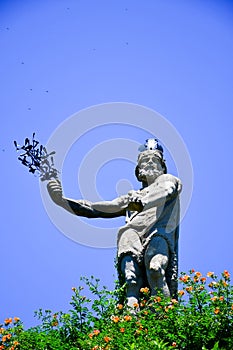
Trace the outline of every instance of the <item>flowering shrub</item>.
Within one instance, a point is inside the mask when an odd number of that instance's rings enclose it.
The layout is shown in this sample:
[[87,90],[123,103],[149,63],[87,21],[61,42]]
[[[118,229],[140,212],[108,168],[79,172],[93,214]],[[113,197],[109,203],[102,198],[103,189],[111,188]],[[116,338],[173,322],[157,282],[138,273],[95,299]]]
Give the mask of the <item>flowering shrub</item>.
[[187,274],[182,272],[179,280],[180,286],[178,293],[178,300],[165,298],[160,294],[151,298],[148,287],[141,288],[141,295],[140,304],[135,303],[134,310],[128,308],[119,302],[123,290],[118,288],[114,291],[108,291],[106,287],[100,288],[98,279],[92,278],[81,278],[94,297],[92,301],[83,294],[85,287],[72,287],[73,294],[71,302],[72,308],[68,313],[38,310],[36,314],[41,323],[39,326],[25,330],[20,319],[16,317],[12,318],[6,318],[0,326],[0,349],[19,350],[105,350],[146,349],[150,350],[165,349],[205,350],[209,349],[216,350],[233,350],[233,288],[230,284],[230,274],[226,269],[219,278],[212,272],[208,272],[204,277],[200,272],[192,270]]

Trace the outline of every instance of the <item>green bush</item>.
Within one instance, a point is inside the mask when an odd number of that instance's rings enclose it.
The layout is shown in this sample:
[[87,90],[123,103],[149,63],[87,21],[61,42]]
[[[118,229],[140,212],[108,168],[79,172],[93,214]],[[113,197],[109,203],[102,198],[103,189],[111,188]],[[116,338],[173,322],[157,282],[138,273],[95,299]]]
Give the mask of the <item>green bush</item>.
[[[178,300],[165,298],[159,294],[155,297],[150,296],[148,288],[141,288],[141,294],[140,305],[135,304],[135,310],[130,310],[119,302],[124,292],[124,288],[117,288],[113,291],[108,291],[106,287],[100,288],[99,281],[92,276],[90,279],[80,278],[86,287],[72,288],[73,292],[71,303],[72,309],[67,313],[60,312],[54,313],[50,310],[40,310],[35,313],[40,322],[38,326],[25,330],[20,319],[16,317],[6,319],[0,327],[0,349],[19,350],[136,350],[146,349],[150,350],[166,349],[205,350],[209,349],[216,350],[233,350],[233,288],[230,284],[230,274],[225,270],[219,279],[213,272],[208,272],[205,277],[200,273],[190,269],[189,274],[181,273]],[[86,297],[83,293],[87,286],[92,295],[92,299]]]

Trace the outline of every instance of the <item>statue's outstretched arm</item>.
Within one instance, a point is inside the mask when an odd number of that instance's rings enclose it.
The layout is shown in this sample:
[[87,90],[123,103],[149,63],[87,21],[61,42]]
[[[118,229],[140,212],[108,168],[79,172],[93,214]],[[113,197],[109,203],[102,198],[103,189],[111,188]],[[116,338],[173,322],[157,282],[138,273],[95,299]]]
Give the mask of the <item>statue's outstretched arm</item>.
[[85,200],[76,200],[67,198],[63,196],[62,192],[62,188],[61,184],[59,180],[53,180],[48,182],[47,187],[49,194],[51,198],[55,203],[71,213],[75,215],[82,216],[89,218],[112,218],[121,216],[125,216],[126,212],[127,202],[126,204],[126,199],[122,198],[123,196],[112,201],[108,201],[93,203],[89,201]]

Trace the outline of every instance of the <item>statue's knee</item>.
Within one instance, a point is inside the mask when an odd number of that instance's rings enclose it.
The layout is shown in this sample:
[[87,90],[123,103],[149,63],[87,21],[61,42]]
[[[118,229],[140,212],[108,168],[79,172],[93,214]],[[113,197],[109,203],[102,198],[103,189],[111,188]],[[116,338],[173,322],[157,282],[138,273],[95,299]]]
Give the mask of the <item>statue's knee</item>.
[[164,278],[165,274],[165,270],[167,265],[168,260],[167,256],[161,254],[157,254],[153,256],[152,256],[149,254],[147,254],[145,258],[145,261],[147,273],[148,274],[150,278],[155,279]]
[[164,277],[165,276],[165,272],[161,265],[160,264],[156,264],[150,263],[149,267],[148,272],[151,278],[155,279],[159,279]]
[[165,272],[164,268],[163,268],[161,263],[158,259],[154,259],[152,258],[149,263],[147,267],[147,273],[149,274],[150,278],[156,279],[163,278],[165,276]]

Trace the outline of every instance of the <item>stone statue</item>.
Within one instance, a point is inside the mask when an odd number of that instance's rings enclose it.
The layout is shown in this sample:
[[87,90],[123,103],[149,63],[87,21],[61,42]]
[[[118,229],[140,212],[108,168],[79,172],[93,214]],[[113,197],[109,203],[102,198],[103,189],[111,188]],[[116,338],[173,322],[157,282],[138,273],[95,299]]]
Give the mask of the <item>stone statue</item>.
[[132,190],[128,193],[111,201],[92,202],[85,200],[76,200],[65,198],[62,193],[61,183],[57,180],[50,181],[47,186],[49,194],[54,202],[73,214],[90,218],[111,218],[126,215],[126,224],[118,231],[117,250],[117,263],[120,282],[126,284],[126,298],[128,307],[132,307],[139,302],[140,289],[145,286],[149,287],[151,295],[156,295],[159,290],[167,297],[176,297],[177,289],[178,259],[179,213],[179,196],[182,187],[181,182],[177,177],[167,174],[167,170],[163,155],[163,150],[156,139],[148,139],[144,145],[139,148],[138,163],[135,170],[136,177],[142,184],[142,188],[136,191]]

